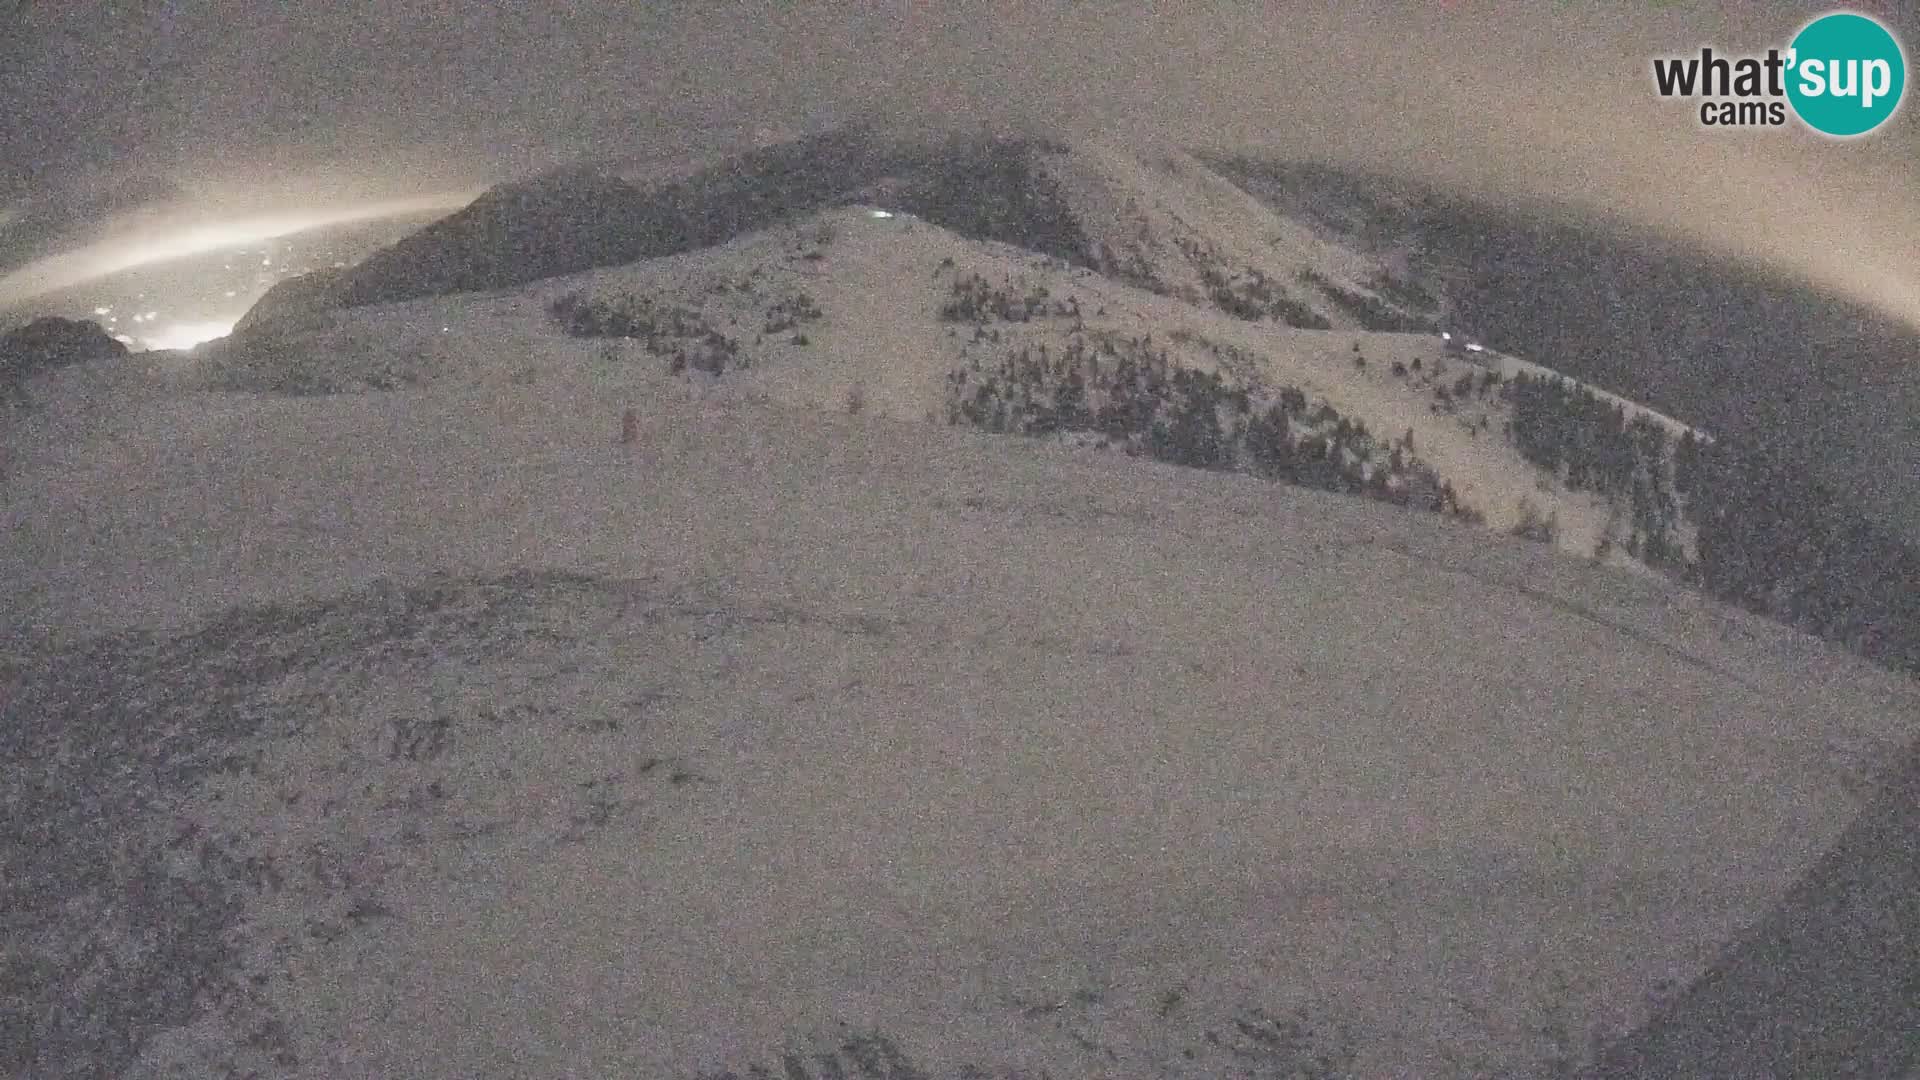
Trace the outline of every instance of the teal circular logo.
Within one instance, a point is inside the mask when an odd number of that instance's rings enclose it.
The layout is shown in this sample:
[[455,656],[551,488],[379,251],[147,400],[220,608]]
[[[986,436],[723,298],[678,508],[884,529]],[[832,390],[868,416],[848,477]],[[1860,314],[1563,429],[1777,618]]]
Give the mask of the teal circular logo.
[[1812,128],[1829,136],[1848,137],[1865,134],[1884,124],[1897,110],[1905,92],[1905,56],[1899,43],[1889,31],[1874,19],[1848,11],[1818,17],[1799,32],[1790,45],[1787,95],[1797,115]]

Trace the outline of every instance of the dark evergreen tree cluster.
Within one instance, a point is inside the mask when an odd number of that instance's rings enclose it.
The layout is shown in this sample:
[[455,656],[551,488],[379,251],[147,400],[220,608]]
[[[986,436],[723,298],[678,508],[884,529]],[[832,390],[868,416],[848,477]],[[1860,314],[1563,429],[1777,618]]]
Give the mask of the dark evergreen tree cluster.
[[768,309],[764,333],[772,334],[794,329],[804,323],[816,321],[823,317],[823,312],[809,294],[803,292],[777,302]]
[[1438,312],[1439,301],[1435,294],[1416,281],[1381,270],[1370,277],[1366,285],[1381,297],[1410,310],[1430,314]]
[[1557,515],[1550,512],[1544,514],[1528,499],[1523,498],[1520,502],[1518,520],[1509,530],[1512,535],[1539,543],[1552,544],[1558,536],[1558,524]]
[[746,362],[739,357],[738,343],[711,326],[698,312],[677,305],[661,309],[646,298],[627,295],[612,298],[590,297],[578,291],[562,295],[549,305],[549,313],[570,336],[586,338],[622,338],[640,341],[650,354],[668,359],[669,371],[677,375],[690,368],[720,376],[729,366],[746,367]]
[[1029,322],[1036,318],[1073,318],[1081,315],[1077,297],[1057,301],[1044,286],[1036,286],[1023,295],[1018,294],[1008,282],[997,288],[980,274],[957,275],[951,286],[952,298],[940,308],[939,316],[943,321],[985,324],[992,321]]
[[1804,470],[1774,455],[1724,440],[1703,444],[1684,438],[1675,455],[1676,484],[1698,529],[1697,558],[1690,570],[1694,582],[1716,597],[1787,622],[1877,662],[1920,674],[1920,553],[1895,532],[1867,519],[1830,491],[1805,477]]
[[1502,392],[1513,408],[1508,437],[1525,460],[1556,475],[1574,490],[1592,490],[1631,514],[1631,532],[1626,544],[1629,554],[1653,565],[1677,565],[1684,554],[1676,533],[1683,523],[1671,467],[1674,451],[1669,434],[1658,422],[1642,414],[1628,422],[1624,406],[1606,401],[1590,390],[1559,378],[1531,376],[1522,371],[1506,383]]
[[[1526,458],[1544,468],[1563,470],[1568,483],[1598,491],[1633,514],[1629,551],[1650,564],[1671,566],[1712,596],[1786,622],[1887,666],[1920,673],[1920,552],[1890,529],[1878,525],[1779,455],[1723,438],[1708,443],[1687,433],[1676,441],[1647,416],[1625,421],[1624,410],[1562,380],[1519,376],[1510,383],[1513,441]],[[1696,531],[1696,550],[1689,561],[1675,535],[1683,514]]]
[[1472,519],[1480,516],[1460,501],[1453,487],[1413,455],[1411,439],[1384,449],[1362,422],[1348,419],[1324,403],[1310,410],[1306,394],[1294,386],[1258,393],[1215,372],[1204,372],[1171,363],[1163,350],[1155,350],[1151,338],[1108,341],[1095,348],[1076,338],[1064,350],[1049,350],[1045,345],[1020,347],[990,370],[977,361],[948,377],[948,420],[994,432],[1037,435],[1071,432],[1096,433],[1134,453],[1186,467],[1247,472],[1271,480],[1372,497],[1393,503]]
[[1138,250],[1127,250],[1124,255],[1116,254],[1111,246],[1102,241],[1093,243],[1090,249],[1091,266],[1103,275],[1158,295],[1172,295],[1172,291],[1158,276],[1152,266]]
[[1438,323],[1431,316],[1405,313],[1377,297],[1344,289],[1313,270],[1307,269],[1299,272],[1300,281],[1315,287],[1333,303],[1358,321],[1363,328],[1371,331],[1432,333],[1438,330]]
[[1213,265],[1200,265],[1200,276],[1211,302],[1222,311],[1248,321],[1274,320],[1296,328],[1322,330],[1331,328],[1331,321],[1304,303],[1290,296],[1257,269],[1249,268],[1242,274],[1230,278]]

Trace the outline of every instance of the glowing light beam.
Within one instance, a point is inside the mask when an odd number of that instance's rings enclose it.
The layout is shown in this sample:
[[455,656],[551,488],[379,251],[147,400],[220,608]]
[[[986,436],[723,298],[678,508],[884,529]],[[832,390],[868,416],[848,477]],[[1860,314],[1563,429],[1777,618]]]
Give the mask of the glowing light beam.
[[404,200],[392,200],[344,208],[287,212],[216,223],[203,223],[105,240],[85,248],[38,260],[0,279],[0,306],[7,306],[104,277],[135,267],[202,254],[331,226],[462,207],[478,196],[484,188]]

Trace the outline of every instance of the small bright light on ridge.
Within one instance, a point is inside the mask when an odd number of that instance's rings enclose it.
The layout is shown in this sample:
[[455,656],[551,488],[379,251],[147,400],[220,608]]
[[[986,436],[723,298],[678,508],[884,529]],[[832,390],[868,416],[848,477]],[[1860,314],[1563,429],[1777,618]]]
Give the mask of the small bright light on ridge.
[[869,211],[869,216],[873,218],[880,219],[890,218],[894,216],[891,212],[883,210],[876,209]]

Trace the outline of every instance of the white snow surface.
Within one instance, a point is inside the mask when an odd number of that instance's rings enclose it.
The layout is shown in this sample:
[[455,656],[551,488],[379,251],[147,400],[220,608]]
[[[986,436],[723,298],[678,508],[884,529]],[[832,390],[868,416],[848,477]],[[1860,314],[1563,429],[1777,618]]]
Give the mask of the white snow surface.
[[[854,1028],[883,1030],[929,1074],[1199,1076],[1237,1067],[1235,1018],[1304,1009],[1352,1044],[1356,1076],[1525,1075],[1552,1054],[1542,1029],[1580,1041],[1638,1019],[1661,980],[1691,977],[1842,831],[1886,749],[1915,738],[1920,697],[1907,682],[1669,584],[1499,534],[1520,493],[1558,511],[1570,550],[1590,550],[1597,512],[1540,484],[1493,432],[1474,436],[1386,366],[1440,353],[1435,338],[1249,324],[901,218],[874,220],[857,207],[706,252],[490,294],[353,310],[281,334],[260,371],[404,369],[421,377],[412,389],[300,397],[208,390],[221,347],[146,374],[77,371],[9,429],[0,604],[16,634],[51,643],[116,629],[191,630],[234,606],[319,599],[378,581],[564,569],[600,584],[528,616],[571,640],[476,664],[445,656],[360,679],[296,672],[271,687],[282,718],[322,694],[304,729],[255,735],[256,770],[203,777],[177,814],[292,865],[316,849],[357,854],[356,894],[390,913],[329,941],[295,932],[351,899],[319,887],[254,898],[233,933],[291,1034],[300,1076],[682,1075],[765,1064]],[[1300,385],[1389,438],[1412,426],[1421,454],[1490,516],[1486,531],[1355,499],[926,423],[971,331],[934,318],[954,272],[1037,282],[1078,299],[1087,327],[1163,340],[1199,365],[1215,361],[1173,331],[1256,355],[1263,379]],[[696,307],[751,354],[752,366],[696,386],[632,343],[576,341],[553,328],[545,304],[569,290],[644,292]],[[401,717],[509,705],[552,719],[487,729],[418,761],[376,753]],[[148,1041],[137,1076],[191,1075],[240,1040],[212,1017]],[[768,303],[804,288],[825,318],[751,346]],[[1007,340],[1066,340],[1059,320],[1003,329]],[[567,813],[589,791],[612,792],[590,830]],[[629,407],[640,438],[615,444]]]
[[[300,737],[261,736],[258,773],[207,779],[180,813],[293,863],[316,842],[378,862],[375,897],[395,914],[333,943],[272,952],[277,932],[346,902],[325,892],[257,901],[243,926],[310,1076],[668,1075],[758,1062],[842,1024],[884,1030],[919,1061],[1080,1075],[1200,1075],[1228,1059],[1181,1057],[1246,1009],[1309,1006],[1352,1030],[1359,1075],[1466,1075],[1539,1057],[1533,1026],[1625,1024],[1658,979],[1690,974],[1836,836],[1856,807],[1849,778],[1913,730],[1913,690],[1799,637],[1651,582],[1373,503],[873,417],[849,418],[555,375],[530,388],[460,388],[291,401],[194,393],[129,403],[121,435],[43,467],[7,504],[6,611],[43,634],[193,625],[229,605],[325,596],[375,579],[563,567],[641,591],[637,607],[608,601],[551,616],[584,637],[572,653],[318,687],[339,703]],[[513,727],[416,764],[373,754],[393,718],[449,701],[510,702],[572,664],[541,702],[575,712],[665,697],[617,731]],[[581,842],[561,846],[553,806],[598,781],[638,808]],[[397,795],[436,781],[455,793],[412,844],[398,841]],[[654,760],[683,761],[697,782],[637,790]],[[185,1035],[150,1043],[148,1065],[200,1061]],[[625,406],[638,410],[642,439],[611,445]]]

